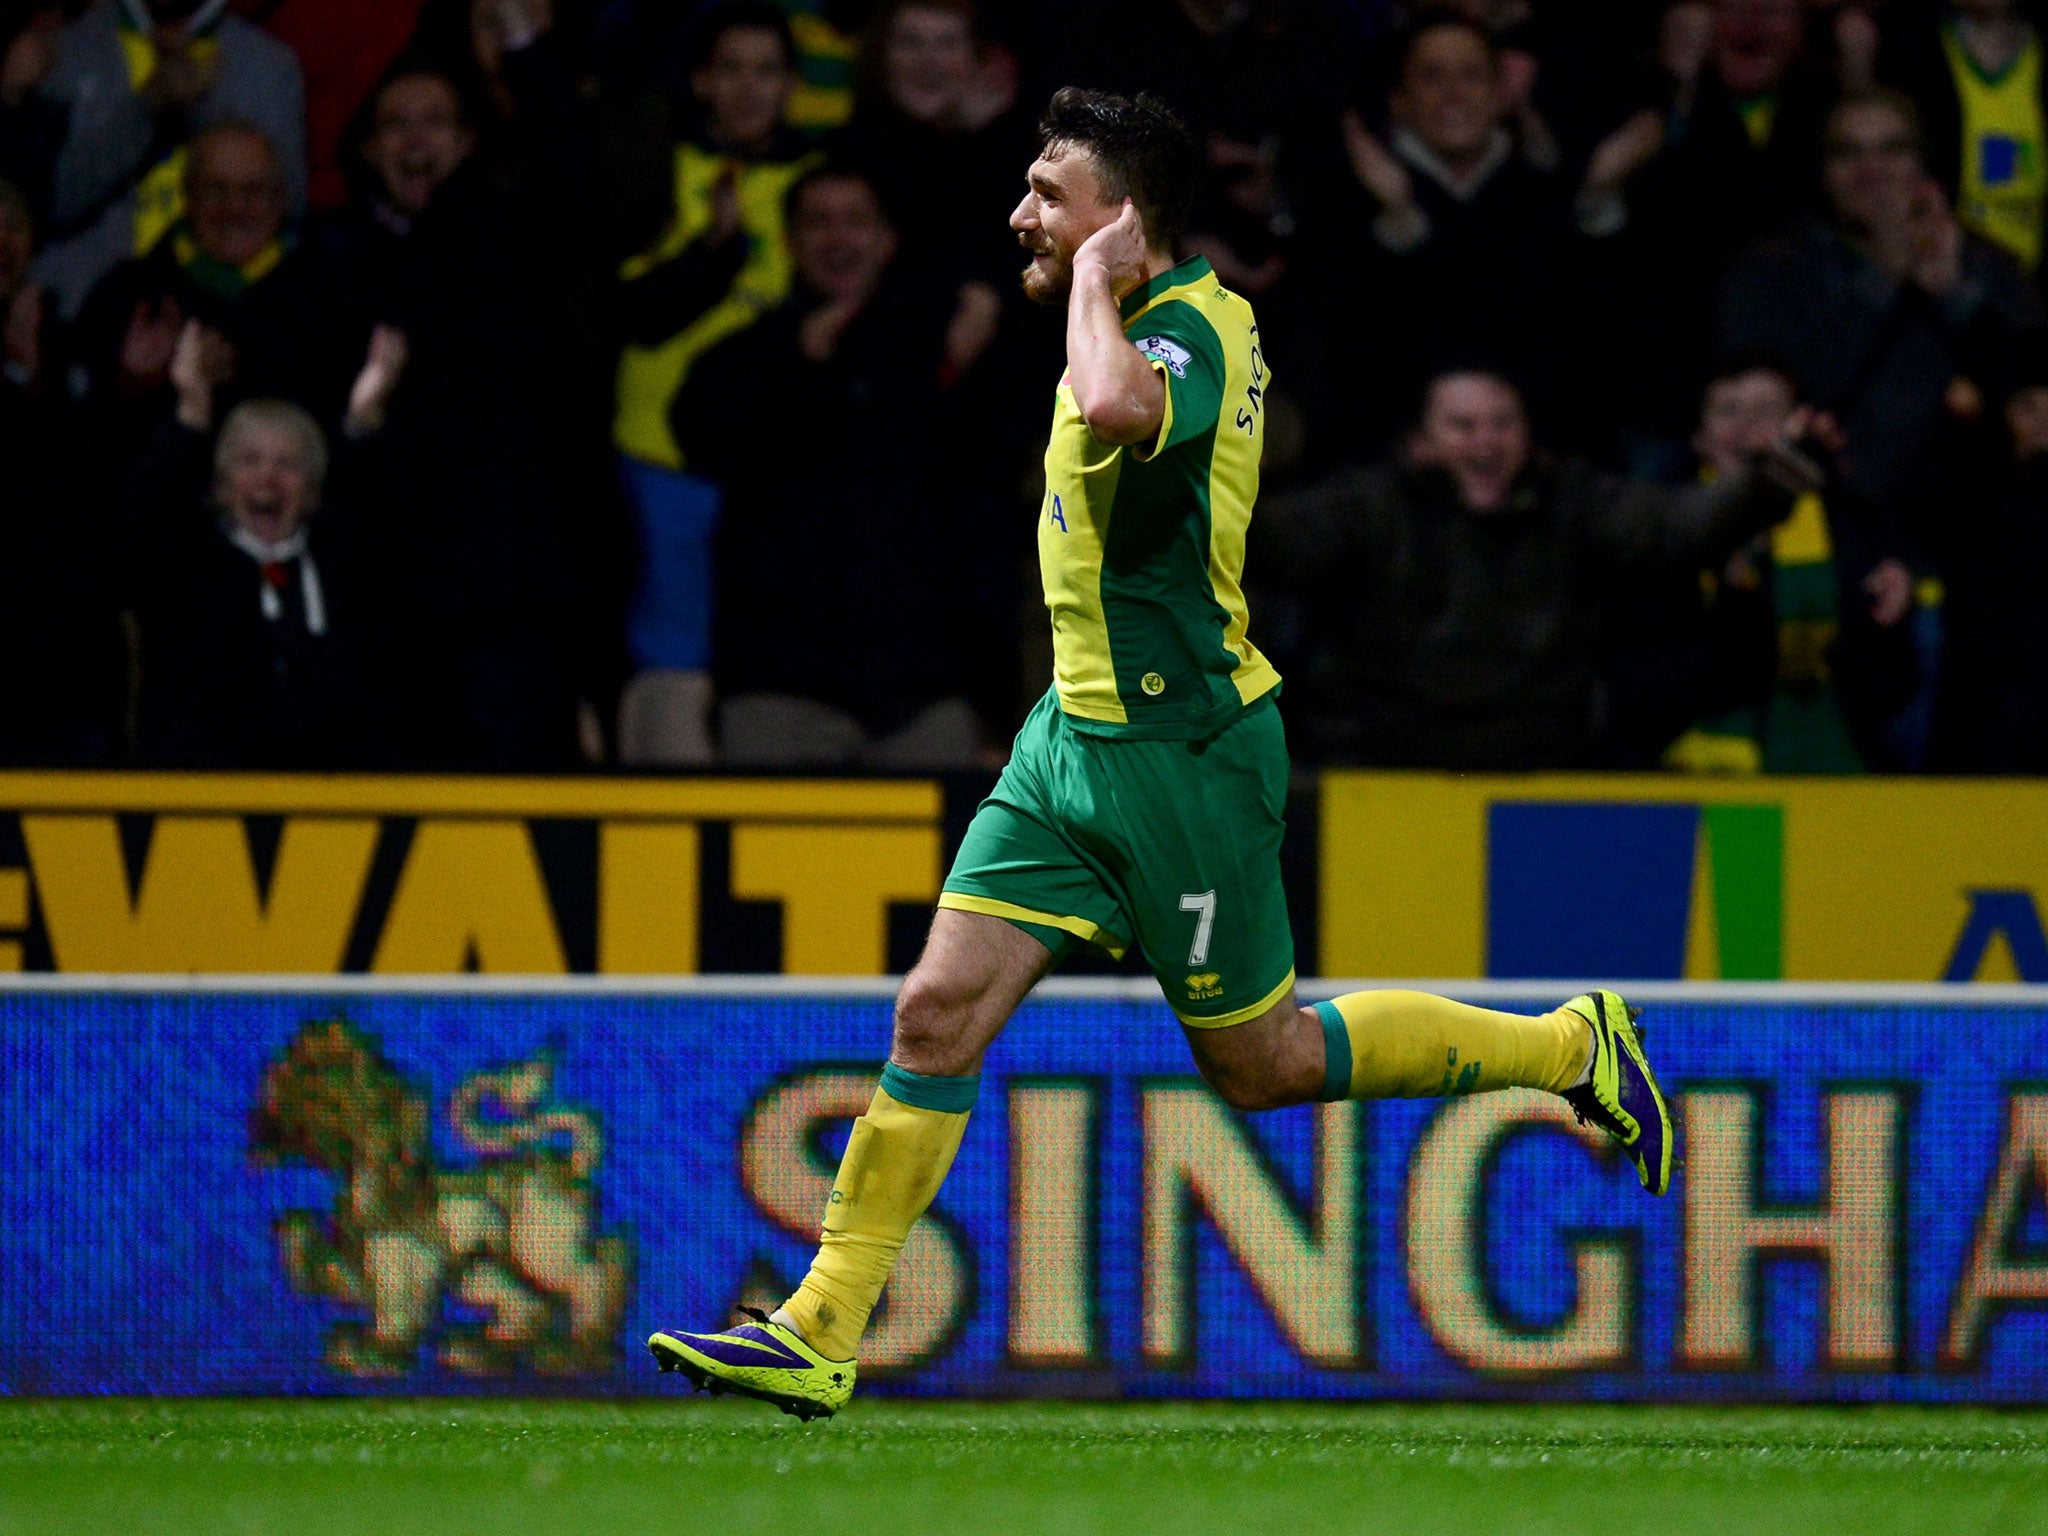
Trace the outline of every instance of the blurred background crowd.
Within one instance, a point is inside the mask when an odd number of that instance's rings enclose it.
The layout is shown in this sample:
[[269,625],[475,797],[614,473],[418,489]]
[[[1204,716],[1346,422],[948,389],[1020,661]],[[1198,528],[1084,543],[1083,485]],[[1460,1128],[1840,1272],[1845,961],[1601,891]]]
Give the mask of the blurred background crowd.
[[[1280,666],[1298,761],[1482,770],[1601,766],[1731,772],[2048,772],[2048,323],[2039,286],[2048,200],[2048,65],[2041,28],[2019,0],[1459,0],[731,0],[0,0],[0,631],[0,762],[241,768],[985,768],[1050,674],[1031,549],[1061,324],[1023,301],[1008,214],[1021,192],[1038,108],[1061,83],[1158,93],[1186,116],[1206,157],[1187,249],[1253,302],[1274,374],[1265,491],[1249,557],[1255,637]],[[1794,498],[1751,493],[1753,457],[1809,412],[1825,483]]]

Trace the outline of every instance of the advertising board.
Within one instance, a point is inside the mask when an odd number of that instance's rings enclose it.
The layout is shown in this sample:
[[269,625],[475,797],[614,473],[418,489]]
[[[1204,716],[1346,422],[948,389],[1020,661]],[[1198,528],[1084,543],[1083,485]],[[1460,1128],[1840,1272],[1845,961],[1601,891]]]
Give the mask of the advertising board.
[[[1683,1119],[1686,1161],[1668,1199],[1645,1197],[1628,1166],[1545,1095],[1521,1092],[1234,1114],[1199,1082],[1155,987],[1057,983],[1033,999],[994,1049],[955,1172],[907,1246],[862,1360],[876,1390],[928,1394],[2048,1401],[2048,989],[1773,993],[1676,989],[1650,993],[1649,1040]],[[125,986],[15,985],[0,1001],[0,1393],[667,1392],[641,1345],[655,1327],[718,1325],[740,1301],[773,1306],[803,1272],[848,1123],[869,1101],[887,1033],[887,987],[821,988],[766,979],[660,990],[137,982]],[[1493,1001],[1535,1010],[1556,998],[1493,989]]]
[[1320,781],[1320,967],[1323,974],[1516,978],[1583,975],[1679,980],[2048,981],[2048,941],[2041,916],[2048,897],[2048,783],[1894,779],[1700,779],[1675,776],[1469,776],[1325,772]]

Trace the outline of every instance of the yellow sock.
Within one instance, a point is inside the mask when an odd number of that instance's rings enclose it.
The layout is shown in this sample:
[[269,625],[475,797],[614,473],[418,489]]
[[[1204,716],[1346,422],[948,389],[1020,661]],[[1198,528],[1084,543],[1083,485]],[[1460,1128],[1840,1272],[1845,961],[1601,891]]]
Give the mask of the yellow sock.
[[1518,1086],[1560,1092],[1579,1078],[1587,1058],[1590,1030],[1584,1019],[1562,1009],[1534,1017],[1494,1011],[1415,991],[1382,990],[1350,994],[1316,1005],[1324,1023],[1329,1065],[1324,1098],[1434,1097],[1487,1091]]
[[914,1224],[928,1207],[949,1170],[963,1136],[980,1079],[915,1075],[891,1064],[866,1114],[856,1120],[827,1206],[821,1246],[803,1283],[781,1309],[812,1347],[829,1359],[852,1360],[878,1297]]

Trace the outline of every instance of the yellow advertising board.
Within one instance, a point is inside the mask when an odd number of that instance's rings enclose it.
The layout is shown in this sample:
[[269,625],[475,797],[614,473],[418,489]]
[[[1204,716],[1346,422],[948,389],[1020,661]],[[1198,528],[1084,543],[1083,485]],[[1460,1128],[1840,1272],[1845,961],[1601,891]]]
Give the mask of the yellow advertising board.
[[1327,976],[1552,977],[1848,981],[2048,981],[2048,946],[2040,917],[2048,888],[2048,783],[2010,781],[1762,779],[1715,781],[1655,776],[1473,776],[1328,772],[1321,781],[1320,968]]
[[[709,969],[778,969],[818,974],[878,974],[889,968],[892,904],[930,905],[942,874],[941,789],[931,782],[710,779],[659,780],[0,773],[0,968],[103,972],[680,973]],[[753,954],[706,953],[707,934]]]
[[[378,777],[0,772],[0,969],[118,972],[645,974],[740,971],[869,976],[903,968],[914,955],[946,858],[946,795],[937,782],[857,780]],[[1321,779],[1317,950],[1302,968],[1334,976],[1900,981],[2048,979],[2048,783],[1905,780],[1698,780],[1643,776],[1466,777],[1342,772]]]

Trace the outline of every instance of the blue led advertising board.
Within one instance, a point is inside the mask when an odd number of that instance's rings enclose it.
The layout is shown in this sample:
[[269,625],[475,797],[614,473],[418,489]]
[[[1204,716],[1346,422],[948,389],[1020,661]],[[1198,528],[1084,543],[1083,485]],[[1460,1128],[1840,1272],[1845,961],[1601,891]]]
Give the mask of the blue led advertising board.
[[[2048,1007],[2038,997],[1763,1001],[1707,996],[1651,1006],[1648,1043],[1684,1120],[1686,1162],[1666,1200],[1644,1196],[1630,1168],[1545,1095],[1521,1092],[1236,1115],[1199,1084],[1167,1009],[1128,992],[1035,998],[994,1049],[955,1173],[907,1247],[862,1359],[876,1390],[919,1394],[2048,1401]],[[640,1342],[656,1327],[717,1325],[742,1301],[775,1304],[802,1272],[849,1120],[868,1103],[887,1035],[886,995],[161,988],[22,990],[0,992],[0,1385],[4,1393],[666,1392]]]

